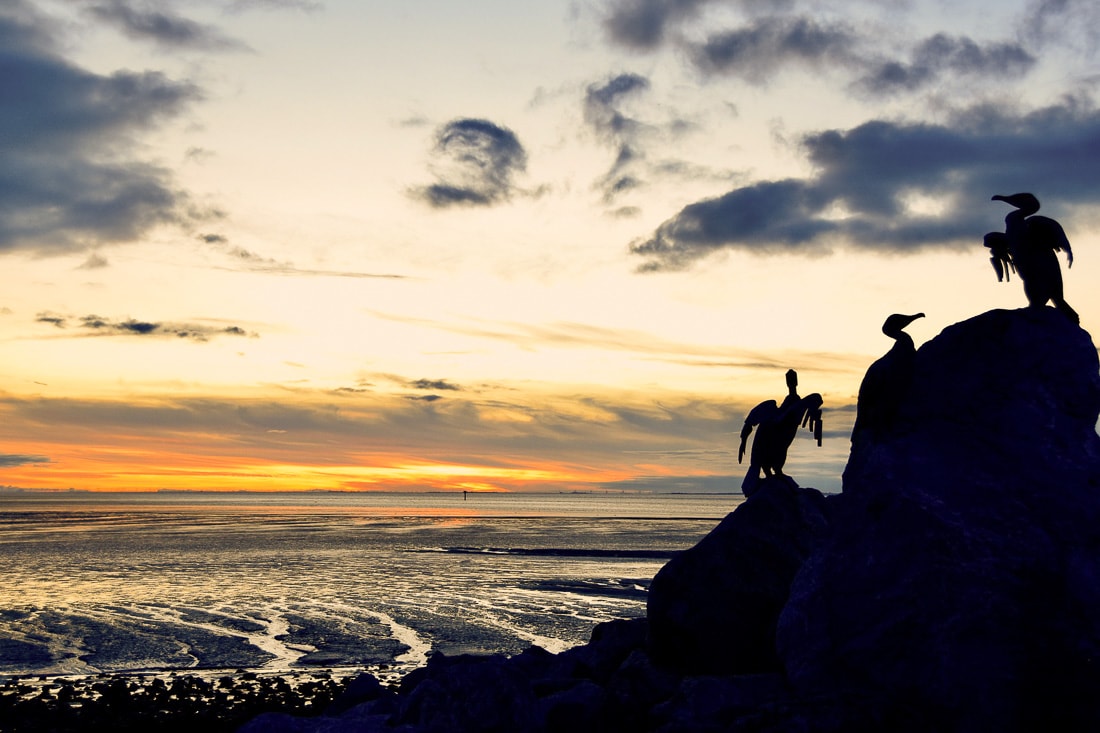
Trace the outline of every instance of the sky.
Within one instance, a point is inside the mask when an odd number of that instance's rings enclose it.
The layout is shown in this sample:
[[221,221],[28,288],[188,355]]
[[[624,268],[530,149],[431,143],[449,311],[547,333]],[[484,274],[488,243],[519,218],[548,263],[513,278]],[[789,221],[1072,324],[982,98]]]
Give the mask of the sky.
[[988,310],[1027,305],[1018,280],[998,283],[981,238],[1003,228],[1008,206],[989,197],[1030,190],[1067,230],[1076,264],[1065,270],[1066,296],[1088,331],[1100,324],[1100,181],[1099,6],[1091,0],[541,0],[537,3],[327,0],[0,0],[0,485],[11,488],[100,490],[737,491],[746,467],[737,465],[737,439],[746,414],[759,401],[784,398],[786,369],[798,371],[800,393],[823,396],[825,435],[820,448],[804,430],[791,447],[787,470],[802,486],[839,491],[861,375],[892,344],[879,330],[888,314],[925,312],[908,330],[919,345],[953,323]]

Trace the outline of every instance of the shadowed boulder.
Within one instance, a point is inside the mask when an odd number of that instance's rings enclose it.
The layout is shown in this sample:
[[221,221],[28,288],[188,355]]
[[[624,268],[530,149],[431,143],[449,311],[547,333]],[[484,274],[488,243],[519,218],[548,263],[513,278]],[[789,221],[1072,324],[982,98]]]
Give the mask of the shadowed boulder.
[[678,554],[662,568],[651,583],[648,602],[651,653],[658,662],[691,674],[772,672],[780,669],[774,643],[777,618],[787,600],[790,584],[811,550],[812,536],[827,524],[826,498],[817,490],[797,488],[788,478],[764,478],[754,493],[695,546]]

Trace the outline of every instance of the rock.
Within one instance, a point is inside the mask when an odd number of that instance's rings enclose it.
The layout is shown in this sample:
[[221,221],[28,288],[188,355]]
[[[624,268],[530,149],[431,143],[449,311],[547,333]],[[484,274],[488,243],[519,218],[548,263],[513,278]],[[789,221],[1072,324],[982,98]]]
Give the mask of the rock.
[[330,716],[338,715],[358,705],[368,702],[373,702],[382,698],[391,697],[392,693],[383,686],[376,677],[368,673],[361,673],[347,685],[343,691],[324,712]]
[[780,701],[790,701],[793,696],[782,674],[715,676],[694,676],[684,678],[672,698],[654,708],[654,729],[666,732],[713,730],[717,731],[740,730],[733,727],[738,719],[757,716],[761,710]]
[[826,527],[828,511],[825,497],[815,489],[802,489],[780,478],[765,478],[754,493],[695,546],[678,554],[659,571],[650,587],[647,615],[650,633],[650,649],[656,661],[689,674],[775,672],[781,669],[774,643],[777,619],[787,600],[790,584],[810,551],[813,535]]
[[507,733],[533,729],[536,701],[529,677],[517,673],[517,665],[506,657],[495,655],[463,655],[451,658],[438,653],[430,658],[422,677],[411,685],[402,684],[398,710],[393,722],[413,726],[418,730],[446,732],[450,731],[493,732]]
[[647,619],[621,619],[598,624],[593,630],[589,643],[566,650],[556,657],[554,668],[557,675],[590,679],[603,685],[633,651],[645,648],[648,630]]
[[1051,308],[1031,309],[993,311],[948,328],[918,350],[912,383],[903,398],[894,429],[870,442],[854,442],[828,537],[819,543],[795,579],[778,627],[779,656],[795,689],[802,695],[860,692],[873,699],[885,729],[961,731],[1100,730],[1100,580],[1100,438],[1096,433],[1100,388],[1097,353],[1089,335]]

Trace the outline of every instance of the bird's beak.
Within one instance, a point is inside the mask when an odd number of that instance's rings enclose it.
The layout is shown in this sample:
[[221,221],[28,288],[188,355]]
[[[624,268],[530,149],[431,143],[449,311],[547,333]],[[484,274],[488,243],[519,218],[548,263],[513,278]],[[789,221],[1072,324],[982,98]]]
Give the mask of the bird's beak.
[[1007,203],[1007,197],[1003,195],[995,195],[991,197],[991,201],[1006,201]]

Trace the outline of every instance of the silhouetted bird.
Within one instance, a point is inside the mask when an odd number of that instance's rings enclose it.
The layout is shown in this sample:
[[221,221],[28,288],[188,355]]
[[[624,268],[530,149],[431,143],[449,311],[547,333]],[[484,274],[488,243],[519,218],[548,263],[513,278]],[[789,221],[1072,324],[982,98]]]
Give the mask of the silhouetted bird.
[[787,457],[787,453],[800,425],[812,430],[819,446],[822,440],[822,410],[823,398],[818,392],[803,398],[797,394],[797,372],[789,369],[785,375],[789,393],[780,406],[773,400],[768,400],[757,405],[747,415],[741,432],[738,461],[743,462],[747,440],[755,426],[759,426],[750,452],[750,465],[742,485],[743,492],[747,497],[756,490],[762,470],[765,478],[786,476],[781,472]]
[[995,232],[986,235],[985,243],[993,252],[992,260],[999,277],[1012,268],[1020,275],[1030,307],[1043,307],[1049,300],[1074,323],[1079,323],[1079,315],[1064,301],[1062,277],[1056,252],[1064,250],[1067,255],[1067,267],[1072,267],[1073,257],[1071,246],[1061,225],[1052,218],[1033,215],[1041,208],[1038,200],[1032,193],[1019,193],[1008,196],[994,195],[991,200],[1003,201],[1016,208],[1005,217],[1006,229],[1003,235]]
[[904,393],[912,379],[916,351],[914,341],[904,330],[910,323],[926,314],[918,313],[913,315],[893,314],[886,319],[882,328],[884,334],[895,340],[893,347],[882,357],[874,362],[867,370],[858,392],[856,421],[853,430],[853,441],[860,431],[867,430],[878,432],[888,428],[893,424]]

